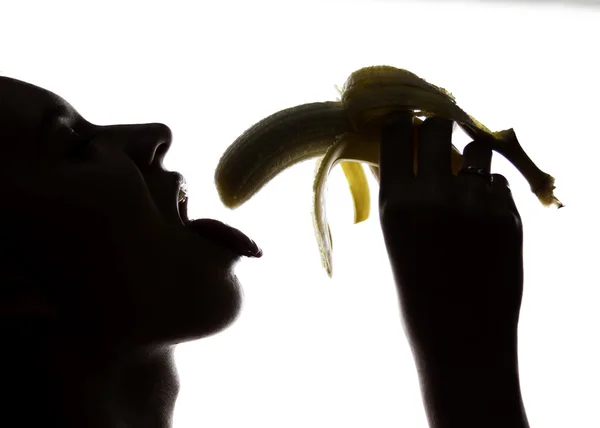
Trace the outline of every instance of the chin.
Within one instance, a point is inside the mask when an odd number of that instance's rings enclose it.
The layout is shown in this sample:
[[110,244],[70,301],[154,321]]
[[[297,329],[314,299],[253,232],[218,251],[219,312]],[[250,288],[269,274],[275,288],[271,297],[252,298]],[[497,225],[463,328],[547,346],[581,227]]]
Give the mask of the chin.
[[220,310],[220,321],[216,323],[215,332],[223,331],[233,324],[237,320],[241,313],[244,299],[242,287],[237,277],[231,272],[227,280],[227,284],[223,284],[223,288],[227,289],[228,291]]
[[182,334],[174,340],[173,344],[191,341],[211,336],[224,331],[232,325],[237,320],[241,313],[243,305],[243,291],[237,278],[233,273],[229,273],[226,277],[215,281],[208,287],[205,280],[200,287],[204,290],[203,294],[195,304],[185,304],[189,317],[185,320],[181,319],[181,310],[178,317],[182,323],[186,328],[179,332]]

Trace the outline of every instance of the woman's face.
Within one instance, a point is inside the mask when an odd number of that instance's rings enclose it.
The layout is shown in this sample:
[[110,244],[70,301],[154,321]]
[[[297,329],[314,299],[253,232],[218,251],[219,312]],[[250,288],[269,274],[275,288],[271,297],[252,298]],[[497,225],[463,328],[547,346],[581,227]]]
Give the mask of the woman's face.
[[64,100],[51,92],[17,80],[0,77],[0,146],[3,162],[0,174],[0,219],[13,237],[8,249],[14,258],[24,264],[6,263],[0,281],[16,290],[14,299],[24,299],[24,295],[35,296],[35,304],[45,309],[37,312],[52,321],[67,340],[126,344],[175,343],[210,335],[228,326],[240,311],[242,292],[232,268],[242,254],[260,256],[252,241],[208,222],[190,226],[185,225],[185,203],[180,203],[181,176],[163,169],[162,161],[171,144],[171,130],[163,124],[97,126],[85,120]]

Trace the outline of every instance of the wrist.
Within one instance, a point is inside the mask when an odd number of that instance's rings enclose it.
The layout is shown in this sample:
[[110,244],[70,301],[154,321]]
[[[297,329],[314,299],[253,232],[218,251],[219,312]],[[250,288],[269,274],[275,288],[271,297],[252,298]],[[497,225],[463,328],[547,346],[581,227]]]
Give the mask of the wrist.
[[418,363],[422,395],[431,428],[452,428],[456,427],[467,428],[475,427],[498,428],[529,428],[522,398],[519,379],[517,357],[516,353],[508,353],[465,358],[423,362]]

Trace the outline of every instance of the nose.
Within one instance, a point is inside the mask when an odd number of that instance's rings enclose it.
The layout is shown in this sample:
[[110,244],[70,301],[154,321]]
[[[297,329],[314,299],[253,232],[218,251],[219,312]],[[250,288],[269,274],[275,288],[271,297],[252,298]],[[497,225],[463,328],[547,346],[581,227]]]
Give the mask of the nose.
[[150,123],[148,124],[120,125],[106,126],[101,126],[99,134],[103,135],[108,145],[114,146],[118,145],[123,151],[127,153],[140,168],[156,166],[162,166],[163,160],[171,145],[172,141],[172,131],[168,126],[161,123]]

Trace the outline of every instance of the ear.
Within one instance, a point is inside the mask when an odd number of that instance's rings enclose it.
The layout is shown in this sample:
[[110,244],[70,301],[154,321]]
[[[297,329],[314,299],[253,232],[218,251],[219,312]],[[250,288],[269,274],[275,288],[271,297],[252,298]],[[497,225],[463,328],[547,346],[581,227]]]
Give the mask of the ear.
[[58,311],[54,303],[52,303],[40,285],[33,280],[25,272],[12,272],[9,274],[3,271],[0,275],[0,320],[6,321],[8,320],[23,321],[28,320],[45,321],[55,321],[58,317]]

